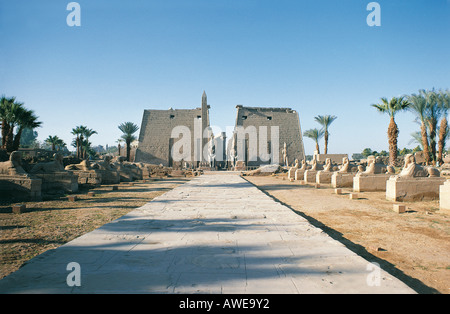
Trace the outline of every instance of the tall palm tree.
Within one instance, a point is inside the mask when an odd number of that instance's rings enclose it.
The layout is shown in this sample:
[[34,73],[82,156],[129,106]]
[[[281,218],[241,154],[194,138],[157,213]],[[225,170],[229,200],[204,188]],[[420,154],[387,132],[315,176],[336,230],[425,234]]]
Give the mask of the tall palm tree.
[[73,128],[71,133],[76,136],[75,141],[75,146],[77,151],[76,156],[77,154],[77,158],[83,158],[83,147],[84,139],[87,128],[86,126],[81,125],[74,128]]
[[61,147],[65,144],[64,143],[62,139],[61,139],[57,136],[56,135],[54,136],[49,135],[44,141],[46,143],[50,145],[51,145],[52,151],[55,151],[58,146]]
[[134,133],[138,131],[139,127],[135,124],[131,122],[124,122],[118,126],[119,130],[124,134],[120,137],[125,140],[126,144],[127,161],[130,161],[130,152],[131,148],[130,146],[132,141],[136,140],[136,136],[134,136]]
[[427,121],[427,104],[426,100],[424,96],[420,94],[414,94],[410,96],[409,95],[408,99],[410,103],[408,110],[412,111],[416,115],[418,120],[420,120],[421,126],[421,130],[420,134],[421,138],[421,143],[423,150],[424,157],[428,166],[431,162],[430,151],[428,142]]
[[319,141],[324,135],[324,130],[315,128],[313,129],[311,129],[304,131],[303,135],[314,140],[316,144],[316,150],[319,155],[320,153],[319,145]]
[[15,104],[15,97],[6,98],[3,94],[0,99],[0,116],[2,129],[1,131],[2,143],[1,147],[6,149],[6,143],[10,125],[9,122],[11,119],[11,108],[13,104],[14,102]]
[[[0,99],[0,117],[2,124],[2,146],[9,153],[19,148],[21,135],[25,127],[26,128],[35,128],[40,126],[42,122],[37,121],[38,117],[36,117],[33,111],[25,108],[23,103],[17,102],[15,97],[7,98],[3,95]],[[18,127],[16,134],[14,134],[15,127]]]
[[2,121],[2,147],[6,149],[8,153],[11,152],[13,147],[14,132],[14,128],[18,125],[19,119],[25,109],[22,103],[16,101],[15,97],[8,98],[2,97],[1,102],[1,106],[0,113]]
[[432,162],[434,166],[436,163],[436,147],[437,125],[439,120],[443,112],[442,108],[439,103],[439,98],[437,94],[434,89],[430,91],[422,90],[419,91],[423,96],[426,100],[427,106],[427,118],[429,133],[430,147]]
[[83,130],[83,134],[81,135],[85,138],[82,141],[82,147],[83,151],[82,154],[82,158],[85,159],[87,158],[87,154],[91,149],[91,144],[89,141],[89,139],[92,135],[97,134],[98,134],[97,131],[85,127]]
[[437,161],[439,162],[439,166],[443,164],[443,154],[445,147],[445,143],[448,133],[447,113],[450,107],[450,90],[440,91],[438,96],[439,100],[439,105],[442,111],[442,119],[440,123],[439,131],[438,148],[438,154]]
[[418,144],[420,148],[422,151],[423,152],[424,150],[422,138],[422,135],[420,131],[415,131],[417,132],[413,132],[409,135],[411,135],[411,139],[408,143],[409,145],[414,144]]
[[34,129],[41,126],[42,122],[38,121],[38,117],[35,114],[33,110],[24,109],[19,111],[18,119],[17,121],[18,129],[16,134],[14,137],[12,148],[12,151],[18,150],[20,146],[20,141],[22,134],[23,130],[27,128],[32,129]]
[[329,135],[328,128],[331,123],[335,120],[337,119],[337,117],[333,115],[327,115],[323,116],[319,115],[314,119],[321,125],[324,132],[324,142],[325,140],[324,149],[324,154],[327,154],[328,150],[328,141]]
[[384,96],[381,100],[381,104],[372,104],[373,107],[377,109],[381,113],[387,113],[390,117],[390,121],[387,134],[388,135],[389,151],[389,157],[390,165],[394,167],[397,156],[397,142],[398,138],[399,130],[394,118],[397,113],[406,109],[409,107],[410,103],[402,97],[394,97],[388,101]]

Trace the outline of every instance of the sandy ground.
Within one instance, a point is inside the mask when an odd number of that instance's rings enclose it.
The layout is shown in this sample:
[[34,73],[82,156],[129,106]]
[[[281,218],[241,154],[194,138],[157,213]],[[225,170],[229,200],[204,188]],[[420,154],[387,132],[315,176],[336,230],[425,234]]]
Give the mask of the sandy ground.
[[[273,177],[245,177],[246,179],[326,232],[369,261],[379,263],[382,268],[405,282],[419,293],[450,293],[450,215],[441,213],[438,201],[404,203],[407,207],[407,212],[402,214],[395,213],[392,209],[393,202],[385,201],[385,192],[373,192],[359,193],[360,198],[352,201],[348,197],[349,189],[344,189],[344,195],[334,195],[334,189],[323,186],[319,189],[288,181],[285,176]],[[144,183],[136,183],[132,186],[122,182],[118,191],[112,191],[110,186],[102,186],[91,190],[97,194],[92,197],[87,195],[87,189],[77,194],[79,199],[75,202],[69,202],[66,195],[52,200],[26,203],[28,212],[21,214],[11,214],[11,203],[0,204],[0,279],[19,268],[24,262],[45,251],[59,246],[118,218],[182,183],[189,179],[170,178]]]
[[[15,271],[26,261],[50,249],[56,248],[111,221],[116,219],[145,204],[154,198],[189,180],[184,178],[165,178],[161,180],[157,179],[149,182],[135,182],[132,186],[127,183],[118,184],[119,188],[116,192],[111,190],[113,185],[106,185],[88,190],[81,190],[75,194],[79,199],[75,202],[69,202],[67,196],[62,196],[53,199],[40,202],[21,202],[27,206],[27,212],[20,214],[11,214],[11,208],[14,203],[0,203],[0,279]],[[96,196],[88,196],[88,191],[94,191]]]
[[400,214],[393,211],[393,202],[385,200],[385,192],[367,192],[359,193],[359,199],[350,201],[349,196],[351,189],[343,189],[343,195],[336,195],[330,186],[317,189],[311,185],[301,185],[298,181],[290,182],[284,174],[276,176],[244,176],[248,181],[254,184],[263,191],[309,220],[314,225],[322,229],[334,238],[340,241],[356,253],[364,257],[370,262],[377,262],[384,269],[409,285],[419,293],[435,293],[450,294],[450,215],[439,212],[439,201],[405,202],[407,212]]

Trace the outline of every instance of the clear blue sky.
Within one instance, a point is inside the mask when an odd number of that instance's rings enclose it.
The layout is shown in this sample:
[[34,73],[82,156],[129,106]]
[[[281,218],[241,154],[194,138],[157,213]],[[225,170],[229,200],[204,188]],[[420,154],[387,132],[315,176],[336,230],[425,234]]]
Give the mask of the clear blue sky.
[[[0,94],[15,96],[38,115],[43,124],[38,130],[41,142],[49,135],[59,135],[69,146],[73,138],[70,132],[76,125],[85,125],[99,132],[90,138],[94,145],[114,145],[121,134],[117,127],[121,122],[132,121],[140,126],[144,109],[192,108],[200,106],[203,90],[207,92],[212,124],[224,129],[235,124],[236,105],[291,107],[299,112],[302,131],[318,126],[313,116],[331,114],[339,117],[330,127],[329,152],[353,154],[367,147],[380,151],[388,148],[386,135],[389,119],[375,111],[369,104],[379,102],[380,98],[415,93],[420,89],[450,88],[450,0],[381,0],[381,27],[369,27],[366,22],[368,0],[189,0],[143,1],[81,0],[81,27],[69,27],[66,23],[68,1],[56,0],[0,0]],[[400,129],[399,146],[412,148],[410,133],[418,129],[411,113],[400,113],[396,119]],[[315,148],[312,140],[304,138],[306,154],[312,154]]]

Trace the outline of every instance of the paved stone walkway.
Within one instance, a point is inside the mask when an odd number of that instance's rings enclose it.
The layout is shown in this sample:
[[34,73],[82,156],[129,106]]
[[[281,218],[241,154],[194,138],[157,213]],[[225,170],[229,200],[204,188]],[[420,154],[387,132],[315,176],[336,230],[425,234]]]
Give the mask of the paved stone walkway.
[[[118,219],[72,241],[54,250],[49,251],[33,259],[22,268],[0,281],[0,293],[213,293],[224,294],[259,293],[282,294],[309,293],[415,293],[403,283],[352,252],[301,217],[268,196],[238,175],[202,175],[156,198],[151,202]],[[71,279],[75,269],[66,267],[72,262],[80,264],[81,286],[68,287],[67,278]]]

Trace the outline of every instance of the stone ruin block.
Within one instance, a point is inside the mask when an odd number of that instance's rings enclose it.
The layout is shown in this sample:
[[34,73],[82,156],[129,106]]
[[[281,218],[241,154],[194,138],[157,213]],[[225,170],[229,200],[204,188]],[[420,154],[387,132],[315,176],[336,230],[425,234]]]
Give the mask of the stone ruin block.
[[445,212],[450,214],[450,180],[446,180],[443,185],[440,185],[439,189],[439,191],[440,211]]
[[332,178],[333,172],[323,171],[318,171],[316,175],[316,183],[321,184],[331,184],[331,180]]
[[439,197],[440,186],[447,180],[440,176],[440,172],[436,168],[430,167],[425,167],[418,165],[415,161],[414,155],[410,154],[406,154],[404,160],[404,166],[402,170],[398,175],[390,177],[386,184],[386,199],[394,201],[405,201],[428,200],[438,199]]
[[304,180],[304,174],[305,170],[303,169],[298,169],[295,171],[295,175],[294,177],[295,181],[300,180]]
[[86,171],[77,170],[72,172],[77,176],[79,185],[97,186],[101,185],[102,181],[102,176],[99,170],[90,170]]
[[353,178],[354,178],[356,174],[354,173],[346,173],[334,172],[331,178],[331,184],[333,188],[353,187]]
[[67,172],[40,173],[36,173],[33,175],[42,180],[42,192],[51,192],[59,190],[63,190],[69,193],[73,193],[78,191],[78,177],[71,172],[67,171]]
[[38,201],[42,200],[41,189],[42,183],[41,179],[27,177],[0,175],[0,195],[5,199],[10,199],[28,201]]
[[120,182],[120,176],[118,172],[117,171],[107,170],[97,170],[100,174],[102,179],[101,184],[116,184]]
[[386,199],[392,201],[409,201],[430,200],[439,199],[440,186],[443,185],[446,179],[442,177],[424,177],[404,178],[396,176],[392,176],[386,183]]
[[316,179],[317,171],[315,170],[306,170],[304,173],[304,179],[305,183],[316,183]]
[[375,174],[373,175],[367,175],[361,176],[357,175],[353,177],[353,192],[367,192],[382,191],[386,191],[386,183],[393,174]]

